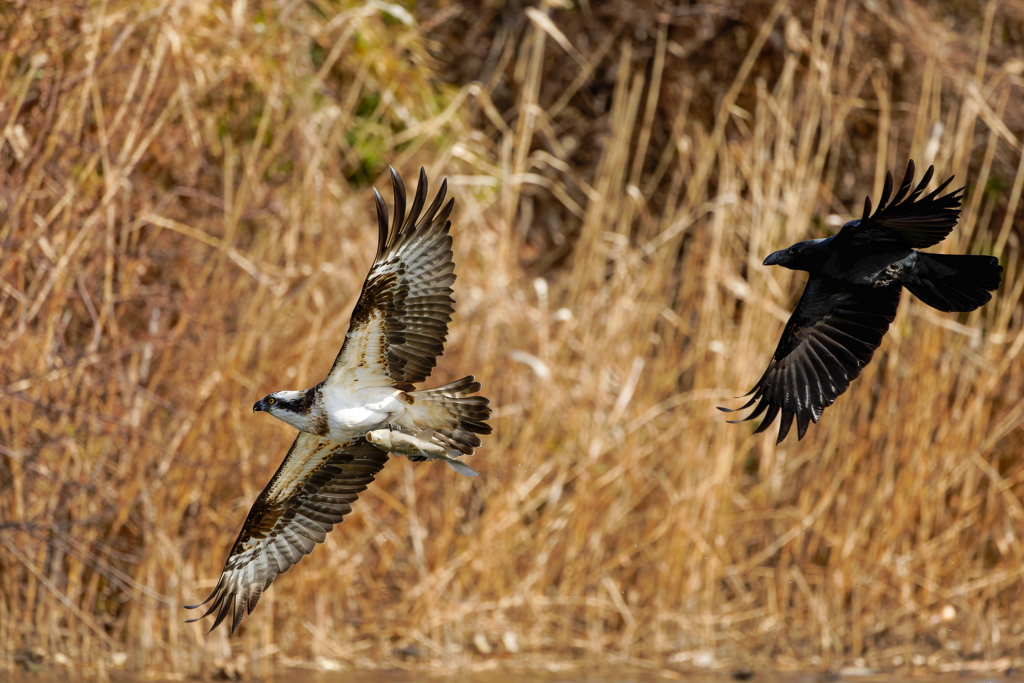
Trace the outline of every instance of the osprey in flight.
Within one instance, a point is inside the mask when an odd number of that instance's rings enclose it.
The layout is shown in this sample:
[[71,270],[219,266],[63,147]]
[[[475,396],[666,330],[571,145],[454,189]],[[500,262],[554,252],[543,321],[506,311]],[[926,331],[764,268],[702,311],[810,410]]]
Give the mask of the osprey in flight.
[[351,505],[386,463],[389,451],[406,455],[412,460],[440,459],[470,477],[477,474],[455,456],[472,454],[481,443],[478,434],[491,434],[489,399],[473,395],[481,388],[472,375],[434,389],[415,390],[413,385],[426,379],[442,353],[454,307],[452,284],[455,279],[449,216],[454,202],[445,203],[446,180],[430,206],[423,210],[427,195],[427,178],[422,168],[410,212],[406,216],[406,191],[400,176],[391,168],[396,210],[389,230],[387,205],[374,188],[379,236],[376,256],[363,286],[342,347],[326,379],[308,390],[273,392],[256,403],[252,410],[266,412],[300,430],[286,457],[249,512],[212,594],[201,605],[213,602],[200,619],[215,612],[214,630],[232,610],[232,633],[276,577],[300,561],[351,511]]
[[990,301],[990,293],[1000,286],[1002,268],[993,256],[933,254],[916,251],[942,242],[958,221],[963,188],[939,197],[953,179],[949,178],[926,197],[920,196],[932,178],[934,169],[930,166],[919,184],[913,188],[915,165],[910,160],[903,181],[890,203],[894,180],[888,172],[879,206],[872,214],[870,197],[866,198],[862,219],[847,222],[835,236],[801,242],[769,255],[762,264],[807,271],[811,275],[796,308],[788,322],[769,366],[750,392],[753,396],[739,411],[758,404],[745,421],[765,415],[755,434],[766,430],[782,410],[778,443],[788,435],[795,416],[801,440],[810,422],[817,423],[824,409],[832,404],[867,365],[895,316],[903,286],[929,306],[945,312],[970,312]]

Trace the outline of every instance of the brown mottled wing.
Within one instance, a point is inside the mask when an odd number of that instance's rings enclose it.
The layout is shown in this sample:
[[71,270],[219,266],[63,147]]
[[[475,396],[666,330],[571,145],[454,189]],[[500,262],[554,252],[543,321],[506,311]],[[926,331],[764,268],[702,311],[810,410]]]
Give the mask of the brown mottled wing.
[[924,197],[920,196],[933,177],[934,167],[929,167],[919,184],[914,188],[915,164],[910,160],[904,178],[895,196],[890,200],[893,188],[893,178],[891,172],[887,174],[882,196],[877,208],[872,215],[870,197],[866,197],[863,215],[861,219],[848,222],[836,237],[834,243],[837,248],[844,244],[857,245],[884,243],[895,243],[908,248],[923,249],[941,242],[951,231],[958,221],[964,187],[942,196],[938,196],[953,180],[952,175],[931,193]]
[[204,603],[186,608],[191,609],[212,602],[208,610],[194,622],[216,612],[212,632],[232,610],[231,631],[235,630],[246,613],[251,613],[262,593],[276,578],[301,560],[350,512],[352,504],[383,467],[389,457],[362,438],[352,442],[328,441],[301,431],[280,467],[254,503],[232,548],[216,587]]
[[[764,413],[764,418],[755,433],[763,432],[782,413],[778,442],[786,438],[795,416],[798,426],[798,438],[802,439],[810,421],[817,423],[824,409],[836,400],[869,362],[895,316],[901,291],[899,286],[875,288],[853,285],[812,275],[794,312],[787,323],[772,360],[765,372],[748,395],[753,394],[749,402],[737,410],[742,410],[757,404],[753,412],[741,422],[754,419]],[[734,410],[718,408],[726,413]]]
[[387,205],[374,189],[379,235],[378,251],[354,310],[344,344],[324,384],[350,386],[355,379],[359,386],[396,386],[408,388],[428,377],[442,352],[454,308],[452,284],[455,280],[449,217],[454,201],[444,204],[447,184],[444,180],[432,204],[423,212],[427,191],[426,173],[421,169],[416,193],[409,215],[405,215],[406,193],[402,179],[391,169],[395,198],[395,214],[389,230]]

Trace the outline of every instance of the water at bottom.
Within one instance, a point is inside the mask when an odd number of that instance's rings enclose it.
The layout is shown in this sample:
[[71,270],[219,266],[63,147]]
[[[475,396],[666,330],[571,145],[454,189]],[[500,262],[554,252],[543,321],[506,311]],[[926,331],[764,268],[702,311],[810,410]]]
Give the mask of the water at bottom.
[[[985,676],[973,674],[908,675],[877,673],[866,675],[846,675],[841,672],[808,671],[804,672],[729,672],[678,674],[666,671],[660,673],[605,670],[552,673],[517,672],[487,672],[440,675],[427,672],[403,671],[340,671],[326,672],[301,669],[277,669],[271,675],[251,680],[267,683],[560,683],[649,683],[679,680],[685,683],[725,683],[737,680],[749,680],[753,683],[916,683],[923,681],[938,683],[1024,683],[1024,676],[1014,671]],[[80,680],[95,680],[95,676],[76,676],[74,671],[48,669],[28,672],[19,671],[11,675],[0,673],[0,679],[6,683],[63,683]],[[169,679],[121,672],[109,672],[109,683],[169,683]]]

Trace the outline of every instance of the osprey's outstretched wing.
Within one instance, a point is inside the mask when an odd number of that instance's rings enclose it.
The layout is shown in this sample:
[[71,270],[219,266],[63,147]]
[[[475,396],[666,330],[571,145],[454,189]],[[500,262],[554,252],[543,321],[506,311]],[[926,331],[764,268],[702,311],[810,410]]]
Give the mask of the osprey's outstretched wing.
[[877,208],[872,214],[870,196],[865,199],[864,211],[861,219],[848,222],[836,236],[835,243],[837,247],[844,244],[859,245],[882,243],[895,243],[907,248],[922,249],[935,245],[945,239],[958,222],[964,187],[942,196],[938,196],[954,180],[952,175],[930,194],[920,197],[933,176],[934,167],[930,166],[919,183],[914,188],[915,163],[910,160],[904,178],[895,196],[891,196],[894,184],[891,172],[887,172],[884,188]]
[[350,512],[352,504],[383,467],[389,456],[362,439],[344,443],[325,440],[301,431],[280,467],[254,503],[232,548],[216,587],[204,603],[186,608],[191,609],[213,602],[204,614],[191,622],[215,613],[214,630],[232,611],[231,632],[235,630],[246,612],[251,613],[262,593],[278,575],[284,573],[325,540],[326,534]]
[[427,193],[426,173],[421,168],[416,194],[407,217],[405,186],[396,172],[391,169],[395,200],[395,212],[389,229],[387,204],[374,188],[379,234],[378,251],[352,315],[345,341],[324,385],[397,386],[404,389],[428,377],[442,352],[454,308],[452,285],[456,279],[452,257],[449,216],[453,206],[453,199],[442,207],[446,194],[446,181],[442,181],[440,189],[431,205],[423,211]]
[[[787,435],[795,416],[798,427],[798,438],[802,439],[810,421],[817,422],[823,411],[841,395],[869,362],[896,314],[901,291],[899,286],[877,288],[851,285],[818,276],[812,276],[784,330],[772,360],[765,372],[748,395],[753,394],[749,402],[737,410],[742,410],[757,404],[752,413],[742,421],[755,419],[763,413],[764,418],[755,433],[762,432],[770,426],[781,410],[782,415],[777,442],[781,442]],[[725,412],[736,412],[725,408],[718,408]]]

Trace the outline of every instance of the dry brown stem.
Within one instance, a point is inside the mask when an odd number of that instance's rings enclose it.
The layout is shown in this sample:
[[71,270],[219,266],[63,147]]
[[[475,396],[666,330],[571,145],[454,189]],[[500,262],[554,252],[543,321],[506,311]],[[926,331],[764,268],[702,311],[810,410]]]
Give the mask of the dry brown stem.
[[[462,32],[468,78],[430,54],[413,16],[383,4],[74,2],[0,4],[0,652],[0,668],[68,662],[89,673],[119,666],[156,675],[266,674],[270,661],[350,667],[431,667],[442,670],[607,663],[649,668],[839,666],[861,659],[871,668],[1017,666],[1021,642],[1024,378],[1019,209],[1023,181],[1020,3],[989,3],[975,15],[952,17],[910,4],[819,2],[799,11],[786,2],[641,9],[617,16],[614,4],[482,14]],[[453,187],[458,311],[435,383],[475,372],[496,405],[495,432],[471,464],[483,475],[471,482],[440,466],[393,461],[328,541],[270,589],[237,638],[184,623],[183,609],[211,588],[243,516],[294,436],[286,426],[247,410],[269,390],[309,387],[324,375],[340,344],[376,239],[368,183],[380,187],[387,162],[410,178],[420,164]],[[997,254],[1006,266],[1004,286],[990,305],[969,315],[938,314],[908,296],[872,365],[802,442],[752,436],[713,410],[755,382],[767,362],[803,278],[759,265],[769,251],[832,230],[909,157],[969,185],[961,225],[942,249]],[[463,26],[465,6],[443,4],[417,20],[434,31]]]

